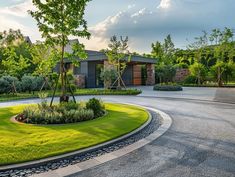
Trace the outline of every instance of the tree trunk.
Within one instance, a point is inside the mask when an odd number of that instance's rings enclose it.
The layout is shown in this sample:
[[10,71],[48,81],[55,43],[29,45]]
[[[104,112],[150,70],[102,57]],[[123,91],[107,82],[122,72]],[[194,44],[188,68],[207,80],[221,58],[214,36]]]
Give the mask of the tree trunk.
[[62,46],[62,51],[60,65],[61,81],[61,91],[60,102],[68,102],[69,100],[69,98],[66,94],[66,90],[67,92],[66,88],[65,79],[66,75],[65,75],[64,60],[64,43]]
[[117,89],[120,90],[121,90],[121,80],[120,67],[120,62],[118,62],[118,66],[117,71],[118,69],[117,73],[118,71],[118,80],[117,83],[118,81],[117,85]]
[[218,69],[217,73],[218,71],[217,76],[218,86],[221,87],[222,87],[223,83],[222,84],[222,80],[221,76],[222,78],[221,69],[222,68],[218,67]]

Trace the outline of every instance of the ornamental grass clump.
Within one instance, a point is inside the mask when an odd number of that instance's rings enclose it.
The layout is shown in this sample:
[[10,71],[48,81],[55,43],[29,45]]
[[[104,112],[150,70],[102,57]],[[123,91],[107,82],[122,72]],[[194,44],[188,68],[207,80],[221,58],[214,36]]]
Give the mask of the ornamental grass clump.
[[73,123],[90,120],[103,116],[105,113],[105,109],[103,103],[99,100],[93,98],[88,101],[85,105],[84,107],[82,104],[78,103],[71,102],[58,104],[51,107],[48,105],[46,99],[43,99],[41,103],[37,105],[32,105],[25,108],[22,113],[17,116],[16,117],[16,121],[17,120],[24,123],[37,124],[60,124]]

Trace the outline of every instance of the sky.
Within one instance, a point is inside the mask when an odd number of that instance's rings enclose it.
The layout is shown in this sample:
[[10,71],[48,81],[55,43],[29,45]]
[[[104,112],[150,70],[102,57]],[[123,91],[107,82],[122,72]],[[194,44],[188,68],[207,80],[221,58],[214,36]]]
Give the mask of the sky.
[[[129,48],[131,52],[148,53],[151,51],[151,43],[158,41],[162,42],[167,35],[170,34],[177,48],[185,48],[189,43],[193,42],[194,37],[201,35],[203,30],[210,31],[215,28],[219,28],[223,29],[225,27],[235,29],[235,0],[92,0],[87,4],[85,15],[91,36],[91,40],[79,39],[80,42],[85,44],[86,49],[95,50],[99,50],[107,48],[110,37],[114,35],[121,36],[129,36]],[[37,40],[42,40],[35,21],[26,11],[34,9],[31,0],[0,0],[0,31],[11,29],[19,29],[34,42]]]

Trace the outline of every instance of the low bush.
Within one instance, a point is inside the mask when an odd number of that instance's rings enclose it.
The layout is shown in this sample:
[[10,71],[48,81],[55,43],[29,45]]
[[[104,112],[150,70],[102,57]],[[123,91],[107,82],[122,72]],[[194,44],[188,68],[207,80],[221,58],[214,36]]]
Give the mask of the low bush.
[[142,91],[137,89],[125,89],[121,90],[109,89],[77,89],[75,93],[75,95],[137,95],[142,93]]
[[20,92],[22,91],[22,87],[21,83],[18,79],[18,78],[10,76],[4,76],[1,78],[8,82],[8,84],[7,88],[9,92]]
[[188,76],[184,79],[183,84],[196,84],[197,82],[197,77],[190,75]]
[[103,115],[105,112],[105,107],[103,103],[99,100],[95,98],[93,98],[89,100],[86,104],[86,108],[89,109],[93,110],[94,114],[95,117],[99,117]]
[[80,103],[76,103],[72,102],[55,105],[51,107],[47,105],[46,101],[44,100],[40,104],[32,106],[29,106],[24,109],[22,113],[17,116],[16,117],[17,120],[21,122],[35,124],[60,124],[73,123],[90,120],[104,115],[105,111],[104,106],[101,101],[93,98],[94,99],[90,99],[86,104],[86,107],[81,107]]
[[155,85],[153,89],[159,91],[182,91],[183,89],[180,85],[172,84],[159,84]]
[[9,83],[5,80],[1,78],[0,79],[0,94],[8,93],[9,91]]

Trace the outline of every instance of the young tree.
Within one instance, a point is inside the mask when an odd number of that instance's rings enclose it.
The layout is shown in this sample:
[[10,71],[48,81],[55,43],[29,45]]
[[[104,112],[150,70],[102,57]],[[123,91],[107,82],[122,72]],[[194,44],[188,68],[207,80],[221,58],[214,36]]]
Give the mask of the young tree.
[[151,46],[152,48],[151,55],[155,58],[159,59],[159,61],[163,61],[162,60],[164,53],[162,45],[159,41],[155,42],[155,45],[153,42]]
[[24,36],[23,35],[19,29],[17,30],[9,29],[9,31],[6,31],[0,32],[0,46],[2,46],[6,47],[10,45],[16,45],[23,42],[24,38]]
[[52,74],[54,66],[55,66],[60,57],[58,50],[55,48],[51,48],[47,45],[43,43],[37,43],[39,44],[34,44],[31,49],[32,59],[32,63],[37,66],[36,67],[35,70],[33,74],[38,75],[43,77],[44,81],[43,85],[41,87],[41,91],[46,84],[52,89],[52,88],[49,82],[48,81],[48,77]]
[[189,67],[191,75],[196,77],[198,82],[198,85],[201,85],[205,79],[207,74],[206,68],[203,64],[196,62],[194,64]]
[[167,65],[173,64],[174,62],[174,57],[175,51],[174,44],[171,38],[171,37],[170,33],[164,40],[164,42],[162,46],[163,52],[164,53],[163,58],[163,62]]
[[78,61],[74,58],[77,56],[81,59],[85,59],[87,57],[84,51],[84,46],[78,43],[74,44],[73,49],[73,54],[71,55],[65,53],[65,47],[69,42],[69,36],[74,36],[86,38],[89,38],[90,34],[87,30],[87,23],[84,18],[84,11],[87,4],[90,0],[53,0],[49,1],[33,0],[33,4],[38,9],[35,11],[28,11],[31,15],[37,22],[38,27],[40,32],[42,33],[42,37],[45,38],[45,42],[49,45],[53,47],[60,47],[60,67],[61,89],[61,93],[60,102],[68,101],[69,97],[66,94],[67,89],[66,86],[66,70],[64,66],[64,59],[65,57],[73,61]]
[[112,36],[110,40],[110,44],[108,45],[109,49],[107,49],[105,53],[108,58],[108,62],[114,66],[117,72],[117,78],[113,85],[117,82],[117,88],[120,89],[123,85],[125,88],[125,84],[122,78],[122,75],[127,66],[127,62],[130,61],[131,57],[128,50],[128,38],[127,36],[124,40],[122,36],[121,36],[119,41],[116,36]]

